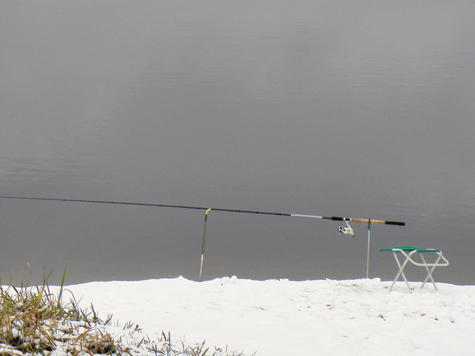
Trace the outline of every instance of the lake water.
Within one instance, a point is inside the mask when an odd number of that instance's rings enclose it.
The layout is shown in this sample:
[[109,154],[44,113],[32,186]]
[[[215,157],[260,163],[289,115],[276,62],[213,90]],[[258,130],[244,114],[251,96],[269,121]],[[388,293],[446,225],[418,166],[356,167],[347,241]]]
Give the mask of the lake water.
[[[281,1],[8,1],[0,3],[0,195],[151,203],[402,221],[407,226],[372,225],[369,276],[392,280],[397,270],[392,256],[377,249],[403,244],[441,248],[452,265],[435,270],[436,280],[464,284],[475,284],[474,244],[475,227],[475,3],[470,1],[406,0],[399,1],[351,0]],[[204,211],[100,204],[0,199],[0,282],[37,281],[53,270],[49,283],[58,283],[66,267],[66,284],[97,280],[129,280],[180,276],[198,280]],[[267,279],[361,278],[366,276],[367,224],[354,222],[355,238],[338,234],[338,221],[216,212],[209,212],[203,278],[236,275],[240,278]],[[425,277],[415,269],[407,272],[411,280]]]

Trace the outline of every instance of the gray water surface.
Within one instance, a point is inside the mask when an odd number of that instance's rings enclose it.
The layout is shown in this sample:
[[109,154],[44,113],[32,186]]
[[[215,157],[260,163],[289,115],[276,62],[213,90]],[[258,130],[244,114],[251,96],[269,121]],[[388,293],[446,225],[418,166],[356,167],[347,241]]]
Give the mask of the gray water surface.
[[[96,1],[4,1],[0,2],[0,195],[152,203],[403,221],[407,227],[372,225],[370,276],[392,280],[397,270],[392,256],[377,249],[405,244],[441,248],[452,265],[435,271],[436,280],[474,285],[475,191],[475,3],[468,1],[349,1],[139,1]],[[101,280],[128,280],[182,276],[198,279],[204,211],[76,203],[0,199],[0,282],[37,281],[54,269],[50,282],[58,283],[65,267],[67,283]],[[367,224],[353,223],[357,237],[338,235],[338,222],[309,219],[211,212],[208,218],[204,279],[234,275],[240,278],[267,279],[362,278],[366,273]],[[426,276],[416,269],[408,271],[408,278],[417,280]]]

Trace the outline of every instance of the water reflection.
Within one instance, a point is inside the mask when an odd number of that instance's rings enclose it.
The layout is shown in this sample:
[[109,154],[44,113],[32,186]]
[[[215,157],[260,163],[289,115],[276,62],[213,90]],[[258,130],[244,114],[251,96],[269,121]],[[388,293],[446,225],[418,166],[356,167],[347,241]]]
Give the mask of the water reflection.
[[[59,1],[1,4],[0,102],[3,128],[0,132],[1,195],[12,195],[130,201],[371,218],[407,221],[407,228],[374,228],[374,275],[390,279],[393,267],[375,250],[404,242],[442,248],[449,259],[456,258],[464,268],[441,271],[439,279],[473,284],[468,251],[473,229],[472,217],[475,196],[471,181],[475,171],[474,136],[475,54],[473,50],[473,4],[436,1],[386,3],[369,0],[361,2],[323,1],[222,3],[217,1],[168,3],[86,2],[66,4]],[[68,266],[71,282],[98,279],[139,279],[182,274],[195,279],[202,231],[202,214],[66,205],[0,201],[4,244],[0,267],[2,281],[29,261],[39,269]],[[210,217],[208,277],[231,274],[253,278],[353,278],[365,275],[366,226],[356,227],[356,239],[343,239],[335,232],[338,225],[266,220],[220,215]]]

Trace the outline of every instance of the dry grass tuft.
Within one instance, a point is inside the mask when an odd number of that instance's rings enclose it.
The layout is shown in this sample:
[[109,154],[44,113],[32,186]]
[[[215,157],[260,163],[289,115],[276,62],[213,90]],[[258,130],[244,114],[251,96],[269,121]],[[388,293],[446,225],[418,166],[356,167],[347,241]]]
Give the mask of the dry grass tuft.
[[0,300],[1,304],[0,319],[0,356],[27,356],[31,355],[74,356],[115,355],[194,356],[239,356],[244,354],[214,347],[213,351],[203,343],[192,346],[185,346],[183,342],[178,346],[172,343],[170,334],[163,333],[154,341],[142,336],[139,326],[130,322],[121,327],[111,324],[112,316],[108,316],[105,321],[100,319],[92,306],[88,309],[80,309],[73,295],[67,303],[63,303],[64,281],[64,272],[60,288],[57,294],[52,293],[45,280],[42,286],[31,287],[23,286],[17,288],[12,286],[4,288],[0,286]]

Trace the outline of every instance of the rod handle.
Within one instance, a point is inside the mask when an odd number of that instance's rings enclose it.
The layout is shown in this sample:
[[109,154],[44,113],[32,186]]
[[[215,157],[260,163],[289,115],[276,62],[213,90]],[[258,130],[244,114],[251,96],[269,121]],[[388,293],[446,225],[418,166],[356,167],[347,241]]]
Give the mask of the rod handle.
[[[392,221],[376,220],[370,219],[372,220],[367,219],[351,218],[351,221],[358,222],[362,222],[367,223],[371,222],[373,224],[384,224],[388,225],[405,226],[405,222]],[[337,220],[335,216],[335,219],[333,219],[333,218],[332,216],[332,220],[336,220]]]

